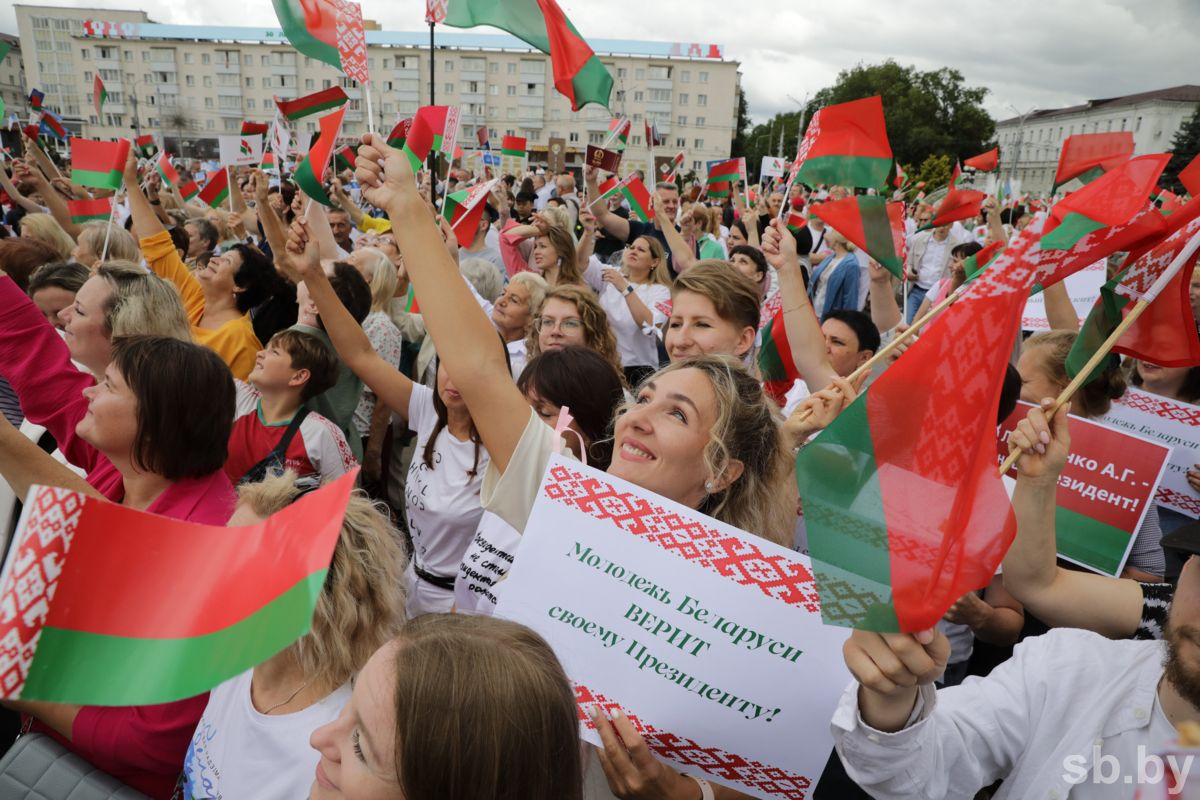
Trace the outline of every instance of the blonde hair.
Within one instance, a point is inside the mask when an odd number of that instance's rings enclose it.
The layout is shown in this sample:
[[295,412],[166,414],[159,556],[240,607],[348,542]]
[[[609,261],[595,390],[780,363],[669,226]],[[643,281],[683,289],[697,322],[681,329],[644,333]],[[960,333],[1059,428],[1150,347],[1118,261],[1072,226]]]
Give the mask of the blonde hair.
[[551,206],[547,205],[540,213],[544,216],[550,219],[553,227],[559,228],[570,235],[574,241],[570,212],[563,206]]
[[27,214],[20,219],[19,225],[21,235],[26,238],[35,239],[53,248],[62,260],[69,260],[76,244],[74,240],[61,226],[54,217],[49,214],[40,212]]
[[104,249],[104,241],[107,227],[109,241],[105,260],[138,262],[142,257],[136,240],[128,231],[114,223],[99,221],[92,221],[83,225],[77,241],[99,260]]
[[[317,599],[310,632],[290,646],[306,678],[314,684],[330,691],[342,685],[361,669],[376,650],[396,635],[402,624],[405,600],[401,579],[408,560],[400,544],[400,535],[382,511],[360,490],[350,496],[322,591]],[[290,471],[280,475],[267,477],[261,482],[241,485],[238,490],[239,500],[260,517],[266,518],[288,506],[300,496],[295,473]]]
[[551,247],[555,251],[559,261],[558,266],[558,279],[556,285],[583,284],[583,278],[576,260],[577,253],[573,236],[564,228],[556,225],[547,229],[544,234],[539,234],[536,238],[547,238]]
[[[623,375],[617,344],[605,311],[600,305],[591,289],[569,283],[549,290],[533,316],[534,321],[540,316],[547,301],[557,299],[574,304],[581,319],[585,340],[585,346],[601,355],[617,369],[618,373]],[[536,323],[531,326],[527,342],[528,359],[531,360],[541,354],[539,333]]]
[[[655,265],[650,271],[649,276],[651,283],[665,286],[669,288],[672,284],[667,264],[665,251],[662,244],[656,237],[645,235],[634,238],[634,242],[640,240],[645,241],[653,259],[655,259]],[[628,278],[629,270],[622,265],[623,274]]]
[[395,770],[402,794],[413,800],[507,800],[582,800],[581,749],[578,744],[578,712],[573,691],[562,666],[546,641],[529,627],[495,617],[458,614],[426,614],[407,623],[396,640],[394,663],[395,711]]
[[131,262],[109,261],[100,265],[95,274],[109,285],[110,295],[104,306],[104,323],[112,339],[134,335],[149,335],[166,337],[188,342],[192,341],[190,324],[178,293],[173,285]]
[[[1072,408],[1078,415],[1091,419],[1101,417],[1109,411],[1112,400],[1119,399],[1127,389],[1126,377],[1114,359],[1110,359],[1108,364],[1097,377],[1082,386],[1071,399]],[[1022,344],[1022,353],[1037,348],[1043,350],[1042,366],[1048,379],[1061,389],[1070,383],[1071,378],[1066,369],[1066,360],[1077,339],[1076,331],[1054,330],[1033,334]]]
[[519,272],[509,280],[509,285],[518,284],[525,287],[529,295],[529,300],[528,304],[531,320],[535,318],[540,311],[543,302],[547,293],[550,289],[549,285],[543,277],[535,272]]
[[365,247],[355,252],[366,254],[367,258],[366,264],[369,268],[371,277],[368,281],[371,294],[371,304],[370,311],[375,312],[382,311],[386,312],[395,293],[397,284],[397,271],[395,266],[384,252],[374,247]]
[[793,459],[779,420],[777,406],[764,394],[760,382],[743,367],[740,359],[726,355],[701,355],[674,362],[648,377],[644,384],[672,371],[691,369],[700,370],[710,382],[716,402],[716,418],[709,432],[709,441],[704,450],[704,461],[708,472],[718,477],[724,474],[731,460],[741,461],[743,468],[741,475],[722,491],[707,495],[697,510],[729,524],[790,549],[794,538],[796,489],[791,479]]
[[759,286],[726,260],[706,259],[697,262],[691,267],[678,275],[672,287],[672,299],[684,290],[703,296],[710,300],[719,317],[740,327],[752,327],[758,329],[760,318],[760,301]]

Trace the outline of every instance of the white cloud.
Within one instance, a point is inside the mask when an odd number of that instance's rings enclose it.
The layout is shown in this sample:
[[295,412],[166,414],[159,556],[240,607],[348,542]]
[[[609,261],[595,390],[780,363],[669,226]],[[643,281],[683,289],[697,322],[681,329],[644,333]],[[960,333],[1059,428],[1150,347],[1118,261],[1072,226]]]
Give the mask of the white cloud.
[[[599,38],[716,42],[725,45],[727,57],[741,61],[744,86],[756,121],[796,107],[787,95],[802,98],[832,83],[841,69],[891,59],[926,70],[947,66],[960,70],[969,85],[990,88],[985,107],[998,119],[1014,115],[1009,106],[1047,108],[1196,81],[1196,53],[1200,51],[1200,5],[1188,0],[1008,0],[1002,3],[968,4],[946,0],[910,0],[888,3],[877,0],[835,0],[818,4],[809,0],[744,0],[735,4],[720,0],[689,0],[659,3],[636,0],[559,0],[567,14],[585,36]],[[275,25],[274,13],[268,0],[208,0],[204,2],[169,0],[147,7],[155,21],[188,24]],[[423,3],[366,1],[363,14],[392,30],[424,30]],[[0,30],[15,32],[15,15],[11,5],[0,6]],[[135,0],[96,0],[95,7],[131,8]]]

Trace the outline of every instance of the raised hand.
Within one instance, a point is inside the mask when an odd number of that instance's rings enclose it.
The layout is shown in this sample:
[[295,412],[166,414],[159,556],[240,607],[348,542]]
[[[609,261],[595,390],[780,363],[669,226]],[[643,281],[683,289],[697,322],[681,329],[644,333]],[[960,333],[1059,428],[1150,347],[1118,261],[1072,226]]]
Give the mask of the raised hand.
[[1031,408],[1025,419],[1020,421],[1008,440],[1011,449],[1018,450],[1021,454],[1016,463],[1018,473],[1025,478],[1051,483],[1056,482],[1066,463],[1070,447],[1068,416],[1065,408],[1059,410],[1051,420],[1047,420],[1047,411],[1054,407],[1054,399],[1043,399],[1040,408]]
[[775,219],[770,221],[762,236],[762,251],[768,263],[778,269],[787,264],[798,261],[798,256],[795,239],[782,220]]
[[276,266],[293,284],[314,279],[326,279],[320,260],[320,248],[309,222],[302,217],[297,217],[290,227],[284,253],[276,255]]
[[381,135],[367,133],[363,137],[363,144],[359,149],[356,162],[355,176],[361,188],[363,198],[377,208],[387,211],[394,205],[404,200],[417,198],[416,179],[408,159],[403,152],[389,146]]

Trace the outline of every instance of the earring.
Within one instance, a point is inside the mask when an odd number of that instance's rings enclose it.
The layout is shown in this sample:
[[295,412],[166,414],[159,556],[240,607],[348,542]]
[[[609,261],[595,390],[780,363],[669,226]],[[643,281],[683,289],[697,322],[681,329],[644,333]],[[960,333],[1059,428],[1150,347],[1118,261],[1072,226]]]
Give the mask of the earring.
[[705,493],[709,494],[713,493],[713,489],[714,487],[712,481],[706,481],[704,485]]

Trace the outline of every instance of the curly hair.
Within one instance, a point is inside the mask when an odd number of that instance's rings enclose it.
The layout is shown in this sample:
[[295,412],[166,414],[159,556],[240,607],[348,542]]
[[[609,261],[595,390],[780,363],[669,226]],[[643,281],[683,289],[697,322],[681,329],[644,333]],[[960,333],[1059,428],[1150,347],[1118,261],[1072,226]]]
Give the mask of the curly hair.
[[738,358],[726,355],[701,355],[674,362],[648,377],[644,383],[674,371],[692,368],[701,371],[710,382],[716,399],[716,419],[709,433],[709,441],[704,450],[705,465],[712,475],[721,476],[733,459],[743,464],[742,474],[722,491],[707,495],[698,510],[735,527],[790,548],[794,537],[796,488],[791,480],[792,456],[781,427],[777,406],[764,394],[760,382],[747,372]]
[[[552,299],[557,299],[571,303],[576,307],[583,325],[585,346],[597,352],[612,364],[619,373],[623,374],[615,336],[608,321],[607,314],[596,299],[595,294],[589,288],[574,284],[560,285],[547,291],[542,302],[533,316],[534,321],[539,318],[547,302]],[[536,323],[531,326],[527,341],[528,358],[533,359],[541,353],[539,334]]]
[[[290,646],[304,674],[314,684],[331,691],[340,686],[363,667],[372,654],[395,635],[403,623],[405,600],[402,577],[407,561],[398,532],[388,520],[388,516],[361,491],[355,491],[347,503],[341,529],[326,576],[324,587],[316,602],[311,631]],[[238,488],[239,500],[260,517],[268,517],[294,502],[300,495],[295,473],[287,472],[281,475],[270,476],[258,483],[244,484]]]

